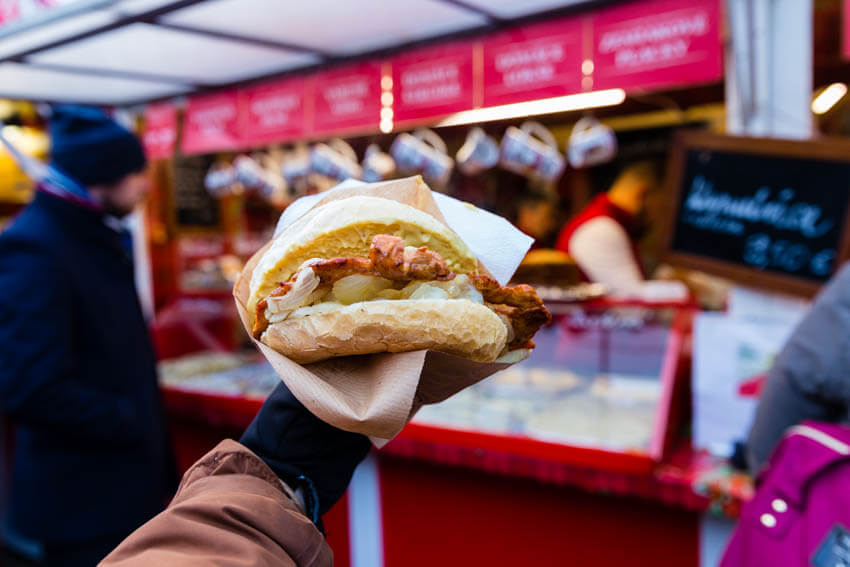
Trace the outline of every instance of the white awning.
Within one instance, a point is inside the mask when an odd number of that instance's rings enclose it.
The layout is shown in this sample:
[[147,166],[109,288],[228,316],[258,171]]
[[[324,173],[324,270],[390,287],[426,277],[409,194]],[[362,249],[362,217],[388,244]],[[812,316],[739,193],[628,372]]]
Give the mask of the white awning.
[[0,27],[0,98],[124,105],[200,91],[386,51],[449,35],[504,26],[507,22],[598,0],[91,0],[66,0],[56,9]]

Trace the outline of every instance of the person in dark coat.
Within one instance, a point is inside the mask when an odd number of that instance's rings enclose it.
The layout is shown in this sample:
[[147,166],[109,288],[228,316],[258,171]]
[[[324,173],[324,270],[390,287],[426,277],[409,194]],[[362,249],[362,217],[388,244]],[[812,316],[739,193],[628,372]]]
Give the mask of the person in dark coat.
[[176,470],[166,430],[157,380],[154,349],[136,292],[129,234],[121,222],[146,195],[145,156],[138,139],[99,110],[80,107],[56,107],[49,123],[52,142],[51,174],[40,184],[34,200],[0,237],[0,409],[13,426],[15,434],[10,487],[3,531],[5,546],[37,560],[39,565],[94,565],[122,540],[163,508],[176,485]]

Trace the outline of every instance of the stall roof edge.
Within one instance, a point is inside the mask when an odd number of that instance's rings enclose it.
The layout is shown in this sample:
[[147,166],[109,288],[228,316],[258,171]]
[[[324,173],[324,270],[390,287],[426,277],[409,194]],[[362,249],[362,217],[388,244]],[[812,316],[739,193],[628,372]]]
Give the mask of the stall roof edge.
[[[0,29],[0,64],[13,63],[31,69],[53,69],[86,77],[122,78],[158,84],[179,84],[183,95],[241,86],[262,80],[307,73],[322,68],[369,59],[387,57],[399,51],[435,43],[466,38],[506,27],[595,9],[622,0],[537,0],[532,11],[518,16],[505,17],[504,13],[509,9],[497,0],[415,0],[425,12],[456,17],[457,25],[440,24],[434,33],[399,32],[387,35],[389,41],[352,52],[283,39],[279,40],[199,22],[173,21],[178,12],[226,4],[227,0],[182,0],[155,2],[152,7],[135,12],[121,8],[128,4],[119,0],[81,0],[47,12],[38,18],[9,24]],[[84,44],[96,41],[103,45],[133,24],[143,24],[166,33],[185,34],[187,47],[192,39],[220,43],[222,48],[254,48],[250,55],[256,64],[262,53],[280,53],[280,63],[270,65],[253,65],[260,70],[244,73],[223,73],[222,77],[210,76],[175,77],[168,67],[170,62],[162,59],[161,70],[154,63],[139,69],[107,57],[105,61],[82,58]],[[120,106],[136,105],[170,98],[173,94],[151,95],[155,88],[137,97],[104,101],[101,93],[92,93],[90,102]],[[52,94],[39,87],[30,93],[24,84],[15,91],[16,98],[45,102],[57,102],[66,100],[60,84]],[[349,35],[341,30],[339,34],[330,33],[344,44]],[[101,18],[91,18],[95,12]],[[198,57],[197,51],[190,56]]]

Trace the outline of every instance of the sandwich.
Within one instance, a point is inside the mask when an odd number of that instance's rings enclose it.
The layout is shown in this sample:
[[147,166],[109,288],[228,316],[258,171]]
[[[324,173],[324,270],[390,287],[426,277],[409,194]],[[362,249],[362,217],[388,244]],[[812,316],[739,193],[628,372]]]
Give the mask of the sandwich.
[[248,305],[254,337],[296,362],[304,364],[341,356],[430,349],[482,362],[504,361],[513,362],[525,358],[534,346],[532,336],[552,318],[532,287],[525,285],[503,287],[485,271],[467,245],[443,223],[420,209],[389,199],[370,196],[355,196],[332,201],[310,211],[285,229],[268,246],[251,274]]

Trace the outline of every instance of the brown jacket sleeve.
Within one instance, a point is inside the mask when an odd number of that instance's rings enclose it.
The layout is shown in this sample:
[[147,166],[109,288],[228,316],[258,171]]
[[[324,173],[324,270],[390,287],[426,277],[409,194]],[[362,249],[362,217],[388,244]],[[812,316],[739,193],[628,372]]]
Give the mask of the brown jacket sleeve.
[[185,474],[175,497],[167,509],[139,528],[119,545],[100,565],[106,567],[233,565],[259,565],[295,567],[318,567],[331,566],[333,562],[332,552],[320,532],[288,496],[281,482],[264,462],[241,444],[231,440],[225,440],[191,467]]

